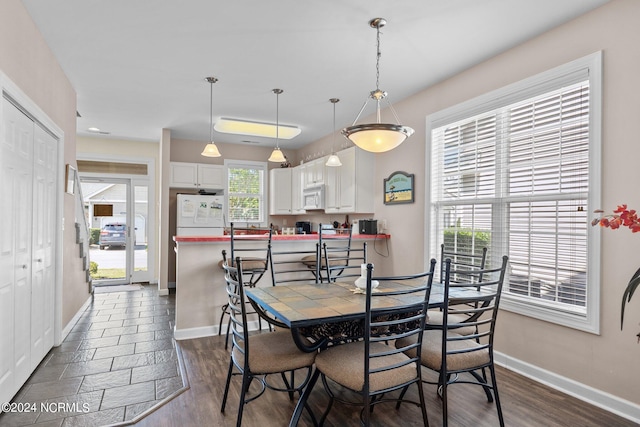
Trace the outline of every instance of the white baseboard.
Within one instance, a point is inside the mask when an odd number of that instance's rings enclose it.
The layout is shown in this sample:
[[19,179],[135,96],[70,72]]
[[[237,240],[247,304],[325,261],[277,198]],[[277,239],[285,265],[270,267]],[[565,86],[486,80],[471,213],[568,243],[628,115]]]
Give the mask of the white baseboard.
[[640,424],[640,405],[594,388],[570,379],[528,363],[501,353],[495,351],[494,356],[496,364],[500,365],[508,369],[567,394],[637,423]]
[[86,310],[91,303],[93,299],[93,295],[91,295],[85,302],[63,329],[61,335],[61,342],[64,341],[79,319]]
[[158,289],[158,295],[162,296],[166,296],[170,294],[169,289]]
[[[201,327],[181,329],[174,329],[174,338],[177,340],[193,339],[219,335],[218,334],[219,326],[205,326]],[[247,326],[250,331],[258,330],[258,321],[250,321]],[[269,329],[267,324],[266,326],[266,322],[263,322],[263,330]],[[222,334],[226,333],[226,325],[223,325],[223,329]]]

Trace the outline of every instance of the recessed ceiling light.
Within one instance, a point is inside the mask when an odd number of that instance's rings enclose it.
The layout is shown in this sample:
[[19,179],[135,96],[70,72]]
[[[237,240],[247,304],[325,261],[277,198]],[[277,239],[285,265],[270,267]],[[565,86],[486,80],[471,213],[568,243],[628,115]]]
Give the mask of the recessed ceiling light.
[[219,132],[224,133],[237,134],[272,138],[276,138],[276,127],[279,128],[277,136],[282,139],[292,139],[301,133],[301,129],[295,126],[282,125],[276,126],[276,124],[268,123],[256,122],[238,119],[222,118],[215,123],[214,129]]
[[87,129],[89,132],[101,134],[106,135],[110,134],[111,133],[107,131],[103,131],[96,127],[91,127]]

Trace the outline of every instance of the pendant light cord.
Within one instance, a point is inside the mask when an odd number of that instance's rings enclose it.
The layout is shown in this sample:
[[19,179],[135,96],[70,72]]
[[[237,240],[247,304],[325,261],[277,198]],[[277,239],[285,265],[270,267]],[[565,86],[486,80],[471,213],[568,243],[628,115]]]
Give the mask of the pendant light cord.
[[213,139],[213,113],[212,109],[213,103],[213,81],[210,81],[210,140],[212,143]]
[[381,55],[380,44],[380,26],[378,25],[376,26],[377,32],[377,47],[376,68],[376,90],[379,91],[379,86],[380,66],[380,59]]

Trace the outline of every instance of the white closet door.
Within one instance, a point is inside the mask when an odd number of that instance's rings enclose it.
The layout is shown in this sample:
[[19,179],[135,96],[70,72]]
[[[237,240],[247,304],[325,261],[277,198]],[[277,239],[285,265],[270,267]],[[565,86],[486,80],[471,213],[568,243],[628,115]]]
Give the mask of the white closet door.
[[8,401],[31,373],[31,327],[31,270],[32,259],[31,248],[32,208],[33,132],[34,126],[32,121],[3,97],[2,114],[2,138],[0,149],[0,173],[2,177],[0,181],[0,227],[2,234],[0,240],[0,314],[2,318],[0,338],[0,401]]
[[33,194],[32,277],[31,324],[31,368],[35,369],[40,362],[52,347],[54,340],[54,320],[55,270],[54,266],[55,216],[51,212],[55,212],[56,200],[55,196],[56,186],[57,140],[39,126],[35,124],[34,147]]

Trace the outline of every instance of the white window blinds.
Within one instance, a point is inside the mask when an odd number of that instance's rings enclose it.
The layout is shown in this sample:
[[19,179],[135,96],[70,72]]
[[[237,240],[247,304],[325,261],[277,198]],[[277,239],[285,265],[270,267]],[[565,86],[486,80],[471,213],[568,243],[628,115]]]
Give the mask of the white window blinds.
[[227,165],[228,177],[228,206],[229,222],[261,223],[265,221],[264,217],[265,207],[265,175],[266,165],[262,164],[238,163],[230,163]]
[[530,307],[535,306],[583,317],[587,315],[589,289],[587,285],[591,126],[591,82],[587,68],[571,73],[565,73],[555,80],[550,79],[472,106],[467,105],[431,118],[431,175],[430,206],[430,253],[437,255],[441,244],[457,252],[480,253],[483,247],[488,247],[488,266],[498,261],[504,253],[509,256],[509,270],[504,287],[505,298],[520,301]]

